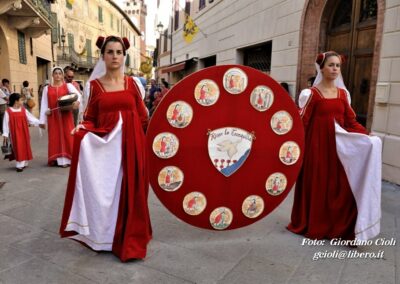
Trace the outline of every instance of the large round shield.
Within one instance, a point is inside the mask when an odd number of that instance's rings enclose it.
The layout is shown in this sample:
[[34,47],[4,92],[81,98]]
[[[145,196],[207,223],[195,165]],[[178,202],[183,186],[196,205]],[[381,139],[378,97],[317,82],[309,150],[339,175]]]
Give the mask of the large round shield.
[[147,132],[147,147],[150,163],[150,182],[155,193],[165,207],[181,220],[198,227],[215,230],[225,230],[239,228],[255,222],[271,213],[285,198],[294,184],[300,170],[303,157],[304,133],[302,122],[295,104],[286,91],[274,80],[266,74],[249,67],[238,65],[223,65],[203,69],[186,77],[174,86],[161,101],[150,122]]

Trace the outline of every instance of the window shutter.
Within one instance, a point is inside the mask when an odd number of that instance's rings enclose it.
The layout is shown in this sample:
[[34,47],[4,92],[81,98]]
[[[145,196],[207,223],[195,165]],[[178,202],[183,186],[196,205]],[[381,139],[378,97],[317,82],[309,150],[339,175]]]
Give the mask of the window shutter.
[[25,39],[25,34],[19,31],[18,32],[18,46],[19,56],[19,60],[21,64],[27,64],[26,50]]

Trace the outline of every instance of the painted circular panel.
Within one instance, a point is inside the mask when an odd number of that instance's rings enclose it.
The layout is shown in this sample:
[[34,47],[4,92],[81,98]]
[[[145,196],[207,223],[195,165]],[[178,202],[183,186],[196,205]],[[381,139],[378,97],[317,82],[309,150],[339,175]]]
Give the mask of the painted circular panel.
[[198,215],[202,213],[206,207],[207,203],[206,197],[200,192],[190,192],[184,197],[183,202],[183,208],[186,213],[193,216]]
[[255,195],[251,195],[246,198],[243,202],[242,207],[242,211],[245,216],[249,218],[255,218],[259,216],[263,212],[264,208],[264,203],[263,199],[259,196]]
[[199,82],[196,86],[194,91],[194,95],[196,100],[200,105],[205,106],[209,106],[214,105],[217,101],[219,97],[219,90],[218,86],[213,80],[205,79]]
[[279,157],[282,163],[286,165],[291,165],[295,164],[298,160],[300,156],[300,149],[297,143],[296,143],[292,141],[286,141],[280,148],[279,153]]
[[232,222],[233,216],[232,212],[229,208],[225,207],[220,207],[213,210],[210,215],[210,222],[212,227],[217,230],[223,230],[229,227],[229,226]]
[[224,73],[223,80],[223,85],[226,91],[231,94],[239,94],[243,92],[246,88],[248,83],[248,78],[244,71],[238,68],[232,68],[228,70]]
[[265,111],[269,109],[273,103],[274,99],[274,95],[271,89],[265,86],[261,85],[254,88],[251,94],[250,98],[250,102],[253,107],[257,110],[261,112]]
[[177,152],[179,148],[179,141],[177,137],[173,134],[168,132],[164,132],[159,134],[154,138],[152,146],[153,151],[157,157],[164,159],[167,159],[173,157]]
[[160,172],[158,176],[158,183],[161,188],[166,191],[171,192],[178,190],[182,185],[183,183],[184,177],[183,173],[178,167],[172,166],[168,166],[163,168]]
[[183,101],[176,101],[171,104],[167,110],[167,119],[171,126],[178,128],[183,128],[189,125],[193,117],[193,110],[191,106],[185,102]]
[[279,172],[278,172],[271,174],[268,178],[266,182],[265,187],[267,191],[270,195],[275,196],[280,195],[286,188],[287,184],[287,180],[285,175]]
[[277,111],[272,117],[270,123],[272,129],[275,133],[279,135],[283,135],[287,133],[292,129],[293,125],[293,120],[291,116],[288,112],[284,111]]
[[[149,176],[152,189],[162,204],[179,219],[191,225],[201,228],[218,231],[237,229],[254,223],[269,215],[287,197],[295,182],[302,165],[304,141],[304,130],[297,107],[278,82],[266,74],[247,66],[235,65],[219,65],[200,70],[185,77],[174,85],[160,102],[151,119],[146,132],[146,143],[149,161]],[[289,114],[292,119],[291,130],[284,135],[277,135],[271,126],[272,115],[283,111]],[[180,106],[182,101],[192,108],[192,118],[188,126],[179,128],[177,122],[170,123],[176,104]],[[272,182],[267,182],[268,177],[280,172],[286,179],[282,178],[276,181],[278,188],[273,188]],[[179,168],[182,173],[181,179],[177,176],[167,177],[170,167]],[[265,102],[255,100],[259,93],[264,100],[263,92],[269,93],[268,88],[271,92],[271,99]],[[289,141],[296,143],[297,151],[283,143]],[[258,196],[255,209],[251,196]],[[225,206],[225,210],[220,209],[213,213],[215,209]]]

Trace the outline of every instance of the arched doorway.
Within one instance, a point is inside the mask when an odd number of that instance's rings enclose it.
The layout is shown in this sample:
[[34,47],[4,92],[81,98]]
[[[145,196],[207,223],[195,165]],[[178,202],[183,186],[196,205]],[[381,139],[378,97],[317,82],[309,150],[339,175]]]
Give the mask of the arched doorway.
[[334,50],[341,54],[345,55],[346,61],[342,67],[342,73],[345,83],[351,94],[352,98],[352,106],[357,115],[357,120],[364,125],[366,125],[372,74],[372,67],[376,33],[377,11],[377,0],[341,0],[336,2],[332,8],[328,6],[324,9],[323,18],[323,23],[327,23],[326,29],[325,46],[324,50]]
[[335,50],[348,58],[342,70],[345,82],[352,96],[352,105],[360,121],[369,128],[371,127],[379,62],[380,44],[383,28],[385,0],[330,0],[326,1],[318,0],[308,0],[305,5],[305,9],[302,16],[298,71],[298,91],[307,86],[307,79],[315,75],[314,59],[317,53],[328,50]]
[[1,83],[1,79],[5,78],[10,79],[10,61],[8,49],[7,42],[5,34],[3,30],[0,25],[0,60],[1,64],[0,73],[0,81]]

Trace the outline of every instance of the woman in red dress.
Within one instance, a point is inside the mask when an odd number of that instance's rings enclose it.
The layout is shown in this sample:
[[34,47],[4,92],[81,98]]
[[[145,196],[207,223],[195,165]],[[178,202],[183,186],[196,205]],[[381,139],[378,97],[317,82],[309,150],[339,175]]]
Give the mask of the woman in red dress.
[[16,160],[16,172],[22,172],[25,167],[28,166],[28,161],[32,159],[32,153],[30,143],[30,135],[28,127],[29,124],[37,126],[39,125],[39,120],[35,117],[23,107],[24,99],[17,93],[12,93],[9,98],[9,108],[6,110],[3,123],[3,134],[5,141],[10,140],[12,145],[13,154],[7,157],[11,160]]
[[54,67],[52,73],[53,80],[51,85],[46,86],[43,90],[41,104],[40,121],[42,128],[47,122],[48,128],[48,165],[57,165],[61,167],[68,167],[71,163],[73,139],[70,133],[74,126],[72,109],[68,111],[61,111],[58,107],[58,99],[63,96],[71,93],[78,94],[79,100],[73,103],[73,109],[79,109],[80,93],[72,84],[64,82],[64,78],[63,69],[60,67]]
[[302,91],[299,100],[299,104],[301,108],[301,114],[305,130],[305,146],[303,166],[297,181],[291,219],[288,229],[293,232],[314,239],[325,239],[340,238],[352,241],[355,237],[355,228],[357,217],[357,206],[345,172],[337,153],[335,134],[335,121],[343,128],[349,132],[356,132],[365,134],[368,132],[356,120],[355,114],[349,103],[347,90],[343,88],[338,88],[337,80],[340,76],[341,58],[336,52],[327,52],[319,56],[316,61],[322,75],[322,80],[316,81],[314,87]]
[[206,96],[208,92],[209,91],[205,91],[207,90],[207,85],[205,84],[203,85],[202,86],[200,90],[200,93],[199,100],[204,103],[206,102]]
[[123,261],[145,258],[148,244],[152,235],[147,201],[149,185],[144,131],[148,121],[148,115],[138,87],[133,78],[124,76],[123,72],[124,56],[129,45],[128,40],[113,36],[105,38],[100,37],[95,44],[101,49],[101,58],[93,72],[99,74],[98,78],[91,81],[89,99],[83,122],[74,129],[74,150],[60,231],[61,237],[68,237],[79,241],[97,251],[111,251]]

